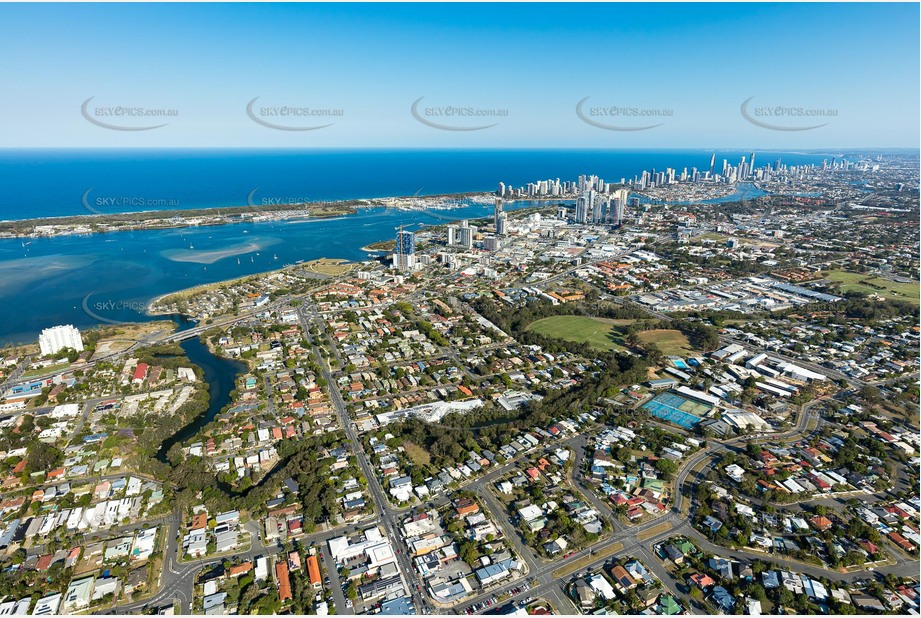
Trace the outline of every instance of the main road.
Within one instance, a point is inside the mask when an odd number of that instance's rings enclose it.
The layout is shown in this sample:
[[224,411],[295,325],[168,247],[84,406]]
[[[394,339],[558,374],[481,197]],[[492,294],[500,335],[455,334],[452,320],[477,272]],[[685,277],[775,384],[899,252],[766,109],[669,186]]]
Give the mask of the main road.
[[[331,400],[337,412],[340,422],[350,443],[363,474],[368,482],[368,487],[381,523],[393,547],[397,550],[396,556],[404,586],[408,591],[417,610],[427,611],[431,609],[421,590],[421,585],[416,582],[408,548],[403,541],[398,529],[400,521],[397,511],[392,508],[362,445],[355,426],[351,419],[335,379],[330,370],[328,362],[321,354],[310,332],[310,327],[318,316],[306,300],[297,310],[301,326],[320,364],[322,376],[327,383]],[[341,614],[350,609],[344,606],[336,608]],[[318,321],[317,325],[324,333],[326,325]]]
[[[686,597],[676,586],[677,581],[647,548],[676,535],[683,535],[693,540],[698,547],[712,554],[749,560],[758,559],[778,564],[788,569],[835,581],[850,582],[868,577],[868,572],[846,573],[750,549],[731,549],[714,545],[691,525],[687,515],[682,513],[685,490],[692,472],[704,462],[715,458],[722,453],[742,448],[748,441],[757,442],[769,440],[798,440],[806,435],[811,420],[817,423],[810,433],[820,430],[823,419],[812,409],[823,400],[817,399],[804,405],[794,428],[784,433],[735,438],[721,442],[712,440],[707,447],[684,461],[676,476],[675,495],[671,509],[664,515],[643,524],[623,528],[610,537],[569,557],[567,561],[577,561],[604,551],[619,542],[622,546],[616,555],[638,557],[652,571],[673,594]],[[552,575],[566,564],[554,563],[536,565],[528,574],[534,585],[531,589],[520,594],[528,596],[558,598],[565,585],[565,581]],[[877,577],[893,574],[897,576],[916,577],[921,565],[918,560],[900,560],[894,564],[874,569]],[[597,569],[614,559],[615,555],[607,555],[575,571],[580,576]],[[581,460],[577,447],[584,442],[584,436],[577,436],[566,441],[576,447],[575,468]],[[579,488],[597,509],[600,501],[582,483]],[[641,534],[664,524],[669,528],[638,540]],[[493,593],[485,593],[468,600],[467,604],[476,604],[490,597]],[[691,612],[694,608],[686,600],[685,604]]]

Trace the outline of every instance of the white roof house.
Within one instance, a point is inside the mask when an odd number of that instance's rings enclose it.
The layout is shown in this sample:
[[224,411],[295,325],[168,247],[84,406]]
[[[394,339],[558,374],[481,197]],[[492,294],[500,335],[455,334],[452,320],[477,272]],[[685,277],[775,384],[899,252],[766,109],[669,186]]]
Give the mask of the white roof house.
[[32,615],[53,615],[58,613],[58,610],[62,597],[61,593],[54,593],[41,598],[37,601],[32,613]]
[[596,574],[586,580],[590,587],[607,601],[611,600],[615,598],[615,591],[611,584],[600,574]]
[[69,613],[86,608],[89,604],[94,578],[92,576],[72,581],[64,595],[62,609],[63,613]]

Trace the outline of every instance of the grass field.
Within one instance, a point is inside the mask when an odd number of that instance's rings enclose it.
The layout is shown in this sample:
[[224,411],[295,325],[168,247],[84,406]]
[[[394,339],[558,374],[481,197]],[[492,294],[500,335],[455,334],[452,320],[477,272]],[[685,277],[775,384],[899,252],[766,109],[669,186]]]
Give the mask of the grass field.
[[152,334],[172,332],[175,328],[175,323],[161,320],[136,324],[128,324],[115,328],[106,329],[100,340],[96,344],[93,358],[95,358],[126,350],[143,338]]
[[636,321],[631,319],[619,320],[569,315],[547,317],[529,324],[527,329],[546,336],[582,343],[588,342],[594,348],[606,351],[623,349],[621,334],[616,327],[632,324]]
[[664,354],[668,356],[687,356],[694,352],[686,336],[678,330],[664,329],[657,329],[640,332],[637,337],[644,343],[652,343]]
[[64,362],[51,365],[43,368],[26,370],[22,375],[21,378],[26,379],[62,370],[68,367],[71,364],[65,360]]
[[672,524],[669,522],[663,522],[663,523],[653,527],[640,533],[636,536],[637,540],[641,541],[646,539],[657,535],[667,531],[672,528]]
[[834,270],[820,274],[831,281],[839,282],[841,291],[857,291],[869,294],[877,294],[887,299],[894,299],[907,300],[919,305],[919,295],[921,295],[921,286],[918,282],[908,283],[901,283],[878,277],[874,277],[869,275],[839,270]]
[[407,455],[415,465],[425,465],[429,464],[431,459],[429,454],[426,450],[411,442],[408,441],[403,443],[403,447]]
[[622,543],[618,542],[607,546],[591,555],[585,556],[574,561],[569,562],[564,566],[552,572],[553,579],[560,579],[587,566],[614,554],[621,551],[624,547]]
[[356,264],[349,263],[345,260],[339,259],[321,258],[308,262],[304,266],[305,270],[331,276],[337,276],[349,272]]

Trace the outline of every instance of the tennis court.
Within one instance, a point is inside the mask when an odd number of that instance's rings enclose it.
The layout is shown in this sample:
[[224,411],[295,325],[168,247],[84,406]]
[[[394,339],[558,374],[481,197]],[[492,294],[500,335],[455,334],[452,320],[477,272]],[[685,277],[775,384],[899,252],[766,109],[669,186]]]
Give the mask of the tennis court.
[[662,393],[647,403],[643,407],[653,415],[664,420],[688,429],[692,428],[701,421],[701,416],[709,412],[711,406],[688,399],[674,393]]

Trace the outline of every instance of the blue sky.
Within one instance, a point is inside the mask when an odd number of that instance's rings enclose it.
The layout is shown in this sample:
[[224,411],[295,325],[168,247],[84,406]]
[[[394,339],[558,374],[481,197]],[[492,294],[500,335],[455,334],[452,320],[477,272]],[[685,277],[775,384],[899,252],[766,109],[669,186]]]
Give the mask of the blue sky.
[[[167,4],[22,5],[0,4],[0,74],[6,95],[0,101],[0,147],[455,147],[728,148],[918,147],[919,141],[919,6],[915,4],[681,4]],[[102,108],[119,106],[179,110],[167,119],[105,116]],[[290,118],[266,115],[278,106],[330,110],[340,115]],[[332,125],[312,131],[275,130],[257,123],[246,114],[247,103],[258,96],[253,115],[287,127]],[[167,125],[143,132],[102,128],[82,116],[81,105],[92,96],[86,110],[93,119],[118,127]],[[488,118],[434,115],[444,107],[487,110]],[[629,116],[611,107],[645,110],[654,117]],[[582,119],[621,129],[660,125],[646,130],[609,130]],[[740,107],[748,99],[747,115],[772,129],[747,120]]]

